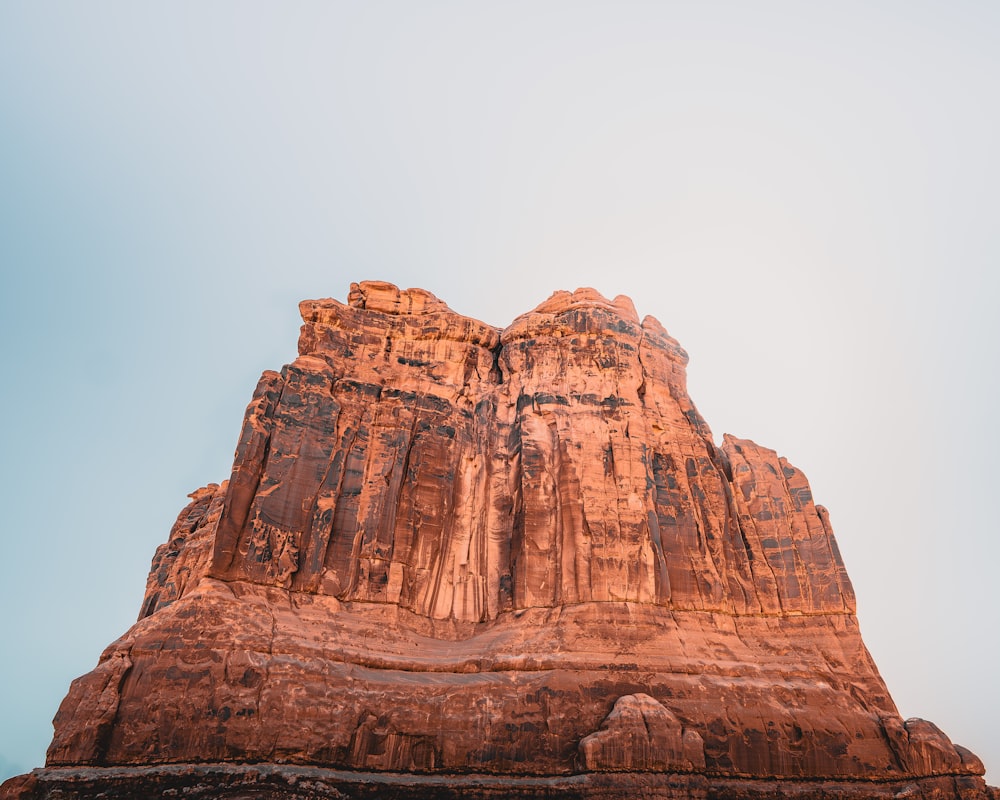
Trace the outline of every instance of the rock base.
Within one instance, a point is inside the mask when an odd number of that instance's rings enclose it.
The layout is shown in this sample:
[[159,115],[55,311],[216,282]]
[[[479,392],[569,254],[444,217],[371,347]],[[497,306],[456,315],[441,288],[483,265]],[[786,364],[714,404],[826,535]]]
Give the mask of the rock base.
[[946,776],[907,781],[876,782],[862,781],[803,781],[723,778],[696,774],[639,772],[590,774],[559,777],[520,777],[480,775],[424,775],[343,771],[273,764],[243,765],[214,764],[210,765],[168,765],[126,768],[46,768],[8,780],[0,789],[0,800],[152,800],[183,797],[187,800],[503,800],[510,798],[558,800],[703,800],[963,800],[1000,800],[1000,789],[989,787],[977,776]]

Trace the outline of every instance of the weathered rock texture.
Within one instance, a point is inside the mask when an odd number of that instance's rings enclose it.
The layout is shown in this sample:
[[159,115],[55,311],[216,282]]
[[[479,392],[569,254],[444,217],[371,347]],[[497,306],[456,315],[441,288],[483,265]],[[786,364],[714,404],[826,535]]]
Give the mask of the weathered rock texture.
[[814,503],[805,475],[769,449],[726,435],[720,448],[685,391],[685,352],[651,316],[640,321],[629,299],[607,300],[592,290],[558,293],[502,331],[455,313],[428,292],[369,282],[352,286],[348,302],[305,301],[298,358],[279,373],[265,372],[248,407],[230,480],[197,491],[154,560],[139,622],[104,653],[96,670],[74,682],[57,715],[46,767],[5,791],[26,797],[151,796],[184,786],[193,797],[481,796],[652,797],[989,797],[979,760],[925,720],[902,721],[857,631],[854,596],[824,509]]

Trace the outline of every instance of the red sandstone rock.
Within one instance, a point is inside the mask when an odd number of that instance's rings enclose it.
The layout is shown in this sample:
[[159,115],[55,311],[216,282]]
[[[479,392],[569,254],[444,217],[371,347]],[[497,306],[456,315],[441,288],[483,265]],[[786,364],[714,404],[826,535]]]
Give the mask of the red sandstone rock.
[[[877,796],[870,781],[915,796],[987,798],[979,760],[926,721],[901,719],[858,633],[854,597],[824,509],[814,504],[806,477],[772,451],[726,435],[720,448],[686,393],[686,353],[651,316],[640,321],[627,297],[609,301],[590,289],[558,293],[502,331],[455,313],[431,294],[368,281],[351,287],[349,302],[305,301],[298,358],[279,373],[265,372],[248,408],[230,481],[197,491],[155,557],[139,622],[105,652],[97,669],[74,682],[57,715],[47,768],[7,797],[87,796],[96,787],[142,796],[176,784],[168,765],[218,764],[186,786],[250,786],[239,764],[264,763],[321,767],[330,787],[308,796],[366,796],[362,784],[385,796],[433,796],[443,786],[466,796],[540,796],[552,790],[575,796],[625,797],[640,788],[650,797],[789,797],[823,784],[833,797]],[[258,779],[275,797],[298,797],[288,774]]]
[[688,771],[705,769],[704,742],[696,730],[684,730],[675,716],[660,703],[645,693],[620,697],[598,731],[582,739],[579,745],[579,764],[584,771],[610,770],[621,771]]
[[197,490],[188,496],[193,500],[180,514],[170,533],[168,541],[156,550],[147,582],[146,593],[140,615],[140,619],[175,601],[190,588],[194,588],[206,572],[212,556],[216,533],[228,484],[224,481],[222,485],[212,484]]

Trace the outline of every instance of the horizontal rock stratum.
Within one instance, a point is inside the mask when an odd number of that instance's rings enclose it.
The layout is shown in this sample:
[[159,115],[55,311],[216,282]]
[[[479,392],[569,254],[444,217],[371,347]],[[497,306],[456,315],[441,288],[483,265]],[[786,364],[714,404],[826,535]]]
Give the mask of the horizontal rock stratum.
[[299,356],[279,372],[264,372],[246,413],[230,480],[198,490],[154,558],[138,623],[105,651],[94,671],[74,681],[57,715],[46,767],[4,784],[4,798],[418,798],[432,797],[727,798],[992,798],[979,759],[927,721],[901,719],[858,631],[854,596],[824,508],[814,503],[806,476],[773,451],[727,434],[719,447],[686,392],[686,353],[654,318],[640,320],[628,298],[606,299],[590,288],[558,293],[502,330],[455,313],[427,291],[366,282],[352,285],[347,305],[333,300],[303,301]]

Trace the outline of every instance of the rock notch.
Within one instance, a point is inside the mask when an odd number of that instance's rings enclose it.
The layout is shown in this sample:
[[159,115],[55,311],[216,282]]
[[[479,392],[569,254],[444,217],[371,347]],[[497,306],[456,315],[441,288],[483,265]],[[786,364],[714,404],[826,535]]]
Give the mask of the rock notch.
[[138,623],[107,649],[94,671],[74,681],[57,715],[46,767],[4,784],[4,798],[167,797],[285,798],[398,797],[837,797],[995,798],[978,759],[927,721],[901,719],[859,635],[852,590],[824,508],[815,504],[805,475],[773,451],[727,434],[719,447],[686,392],[687,354],[653,317],[639,318],[630,299],[607,300],[592,289],[558,293],[502,330],[460,315],[428,292],[368,281],[352,285],[347,304],[330,299],[303,302],[299,356],[279,372],[265,372],[249,404],[229,481],[197,490],[154,558]]

